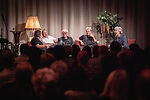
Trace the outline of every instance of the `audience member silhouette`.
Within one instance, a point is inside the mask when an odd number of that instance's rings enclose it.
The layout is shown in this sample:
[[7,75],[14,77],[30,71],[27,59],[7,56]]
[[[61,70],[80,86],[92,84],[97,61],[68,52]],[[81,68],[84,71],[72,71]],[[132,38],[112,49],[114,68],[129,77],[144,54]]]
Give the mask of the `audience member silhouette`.
[[15,80],[16,78],[15,83],[15,92],[14,90],[15,94],[15,100],[33,100],[35,95],[34,92],[33,86],[32,84],[32,80],[33,70],[32,65],[27,62],[20,62],[16,65],[16,69]]
[[29,51],[29,45],[27,44],[21,44],[20,47],[20,55],[19,56],[15,58],[15,63],[18,63],[24,61],[28,61],[29,59],[28,53]]
[[127,91],[128,93],[128,84],[127,73],[125,69],[119,69],[112,71],[109,75],[105,83],[104,89],[100,95],[99,94],[100,98],[99,100],[126,100],[128,99],[127,95],[128,97]]
[[122,47],[120,43],[116,41],[113,41],[110,45],[110,53],[114,55],[117,55],[122,49]]
[[1,87],[10,83],[13,83],[15,79],[15,70],[14,59],[14,55],[10,49],[4,49],[1,51],[0,58],[0,65],[1,69],[0,74],[0,87]]
[[57,85],[59,78],[57,74],[51,69],[45,67],[45,68],[38,69],[35,73],[32,78],[32,82],[34,87],[35,94],[36,94],[35,96],[36,100],[58,100],[62,99],[63,100],[63,95],[61,95],[58,87],[57,86]]
[[135,86],[136,96],[136,100],[150,100],[150,84],[149,86],[150,82],[150,68],[148,68],[141,70],[141,71],[138,75],[136,79]]
[[54,55],[53,55],[50,53],[47,52],[40,55],[40,64],[41,68],[44,67],[49,67],[51,64],[51,62],[52,64],[55,59]]

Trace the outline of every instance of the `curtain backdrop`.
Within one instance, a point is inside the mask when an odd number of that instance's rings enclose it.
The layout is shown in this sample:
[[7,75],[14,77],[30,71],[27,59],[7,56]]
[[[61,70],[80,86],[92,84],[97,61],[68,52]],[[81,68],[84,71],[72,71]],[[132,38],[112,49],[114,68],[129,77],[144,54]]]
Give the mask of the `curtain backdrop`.
[[[0,3],[0,11],[1,15],[0,22],[0,29],[1,37],[6,38],[8,38],[9,41],[14,42],[14,37],[11,31],[14,28],[19,30],[20,29],[16,26],[23,25],[24,25],[26,21],[28,16],[38,16],[40,24],[42,29],[47,29],[48,33],[53,36],[57,38],[61,36],[61,30],[66,27],[69,31],[69,35],[73,37],[74,40],[83,34],[85,34],[85,27],[90,26],[92,26],[93,23],[97,22],[97,18],[99,14],[103,13],[105,11],[110,11],[114,14],[119,14],[123,19],[121,22],[121,28],[122,26],[124,32],[130,40],[131,39],[136,39],[137,43],[143,48],[150,44],[149,39],[150,34],[149,29],[149,21],[148,19],[150,18],[149,14],[150,6],[148,2],[148,0],[1,0]],[[93,32],[97,39],[101,41],[98,35],[93,31]],[[21,35],[25,35],[24,31]]]

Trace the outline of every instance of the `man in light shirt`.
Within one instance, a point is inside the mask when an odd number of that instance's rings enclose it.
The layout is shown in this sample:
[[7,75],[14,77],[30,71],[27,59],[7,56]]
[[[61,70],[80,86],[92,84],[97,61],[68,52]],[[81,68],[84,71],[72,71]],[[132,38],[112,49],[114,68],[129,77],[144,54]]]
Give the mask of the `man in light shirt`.
[[41,40],[44,44],[48,44],[52,45],[56,43],[53,41],[57,39],[53,37],[49,35],[48,35],[47,31],[44,29],[43,28],[42,34],[43,38],[42,36]]

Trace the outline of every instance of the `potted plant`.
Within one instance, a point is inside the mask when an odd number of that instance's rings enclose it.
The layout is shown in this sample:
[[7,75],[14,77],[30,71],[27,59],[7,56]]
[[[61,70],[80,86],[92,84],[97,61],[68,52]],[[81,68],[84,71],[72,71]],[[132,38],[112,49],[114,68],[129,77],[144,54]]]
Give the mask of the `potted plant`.
[[110,38],[110,42],[114,40],[115,39],[115,35],[114,31],[113,31],[116,26],[120,26],[119,22],[124,18],[118,16],[118,14],[112,14],[112,13],[108,11],[104,11],[106,12],[100,14],[97,18],[100,22],[101,26],[102,24],[106,26],[105,28],[107,28],[109,25],[109,32]]

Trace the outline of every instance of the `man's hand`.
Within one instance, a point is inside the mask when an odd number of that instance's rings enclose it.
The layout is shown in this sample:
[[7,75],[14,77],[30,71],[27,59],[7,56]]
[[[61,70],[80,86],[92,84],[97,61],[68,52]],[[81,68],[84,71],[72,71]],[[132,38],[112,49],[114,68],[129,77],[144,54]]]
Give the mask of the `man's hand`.
[[90,35],[94,40],[96,43],[97,41],[93,34],[90,34]]
[[54,43],[58,43],[58,39],[52,40],[54,41]]
[[94,38],[94,35],[92,34],[89,35]]
[[48,49],[50,45],[46,44],[45,47],[47,49]]
[[56,44],[54,43],[46,43],[46,45],[51,45],[49,46]]
[[80,43],[81,45],[85,45],[84,44],[81,40]]

